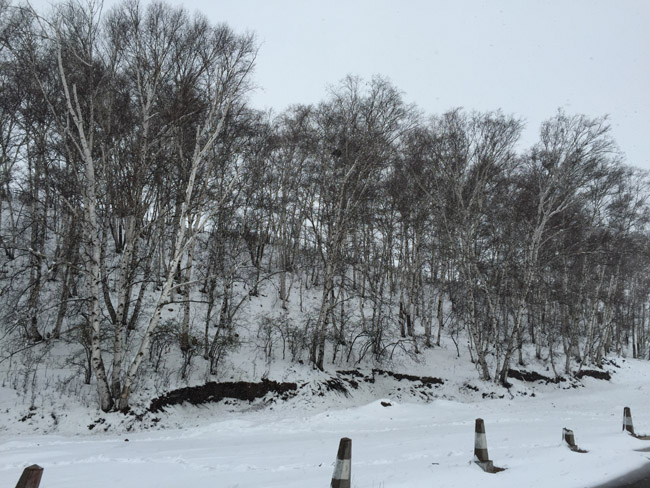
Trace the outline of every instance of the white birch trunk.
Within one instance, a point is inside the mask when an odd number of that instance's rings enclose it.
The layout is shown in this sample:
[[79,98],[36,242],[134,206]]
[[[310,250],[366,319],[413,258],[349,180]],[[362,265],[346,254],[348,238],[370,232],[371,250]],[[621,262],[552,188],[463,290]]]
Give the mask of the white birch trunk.
[[[89,315],[88,321],[91,329],[91,366],[96,377],[100,408],[104,411],[108,411],[112,408],[113,403],[101,351],[101,337],[100,333],[101,319],[99,295],[101,278],[101,258],[100,229],[96,208],[97,202],[96,190],[95,163],[92,154],[92,133],[88,138],[85,132],[83,116],[78,100],[75,85],[72,86],[72,96],[69,89],[62,59],[61,44],[57,51],[59,74],[63,85],[67,109],[76,129],[78,139],[76,146],[85,165],[83,193],[84,211],[84,226],[88,250],[88,258],[84,263],[86,278],[88,283]],[[92,125],[93,114],[91,110],[89,126]]]

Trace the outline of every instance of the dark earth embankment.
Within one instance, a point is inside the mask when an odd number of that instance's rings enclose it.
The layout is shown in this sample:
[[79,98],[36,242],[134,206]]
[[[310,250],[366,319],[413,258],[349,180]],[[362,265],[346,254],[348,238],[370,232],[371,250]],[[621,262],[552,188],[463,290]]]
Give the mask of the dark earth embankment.
[[212,382],[191,387],[186,387],[171,391],[155,399],[150,403],[148,411],[154,413],[163,411],[166,407],[186,403],[193,405],[199,405],[218,402],[227,399],[233,399],[252,402],[270,395],[276,400],[287,400],[296,396],[300,390],[308,395],[323,396],[329,392],[350,396],[351,390],[357,390],[361,383],[374,383],[377,377],[389,378],[398,382],[405,381],[411,384],[413,391],[422,394],[422,390],[432,390],[445,382],[441,379],[433,377],[402,374],[383,370],[373,369],[370,375],[356,370],[348,371],[338,371],[336,376],[310,383],[279,382],[267,380],[263,380],[259,382]]
[[269,393],[274,393],[285,400],[294,395],[298,388],[297,383],[263,380],[259,382],[226,382],[222,383],[212,382],[192,387],[187,387],[172,391],[153,400],[150,405],[148,410],[153,413],[162,411],[165,407],[180,404],[185,402],[196,405],[220,401],[227,398],[249,401],[264,397]]
[[[308,383],[280,382],[265,379],[259,382],[210,382],[203,385],[181,388],[167,393],[153,400],[147,411],[154,413],[162,411],[167,407],[184,403],[199,405],[218,402],[225,399],[233,399],[251,402],[271,394],[277,400],[287,400],[296,396],[298,392],[308,386]],[[357,370],[337,371],[336,376],[315,382],[312,387],[305,389],[315,396],[322,396],[328,391],[350,396],[350,389],[358,389],[361,383],[374,383],[378,377],[410,383],[412,393],[426,396],[432,399],[432,390],[445,383],[441,378],[410,375],[377,369],[373,369],[369,375]],[[552,378],[533,371],[509,369],[510,378],[528,382],[537,382],[558,384],[568,380],[563,377]],[[602,380],[610,380],[611,376],[608,371],[590,370],[582,370],[573,376],[577,379],[591,377]]]

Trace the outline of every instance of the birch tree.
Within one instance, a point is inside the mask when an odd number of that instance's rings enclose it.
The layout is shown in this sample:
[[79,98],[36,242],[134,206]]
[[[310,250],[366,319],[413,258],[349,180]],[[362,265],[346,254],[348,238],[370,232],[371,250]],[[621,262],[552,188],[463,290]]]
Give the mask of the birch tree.
[[364,88],[359,79],[348,77],[332,95],[331,101],[319,107],[318,129],[321,135],[317,160],[320,166],[317,173],[320,185],[318,206],[309,211],[309,218],[317,243],[323,266],[323,288],[315,330],[316,335],[310,358],[319,369],[323,369],[325,349],[328,328],[335,305],[335,280],[337,273],[344,280],[343,258],[344,251],[354,220],[364,209],[364,204],[368,202],[382,173],[389,163],[393,146],[402,133],[410,127],[410,108],[404,104],[398,91],[382,78],[375,78]]
[[188,67],[197,69],[195,80],[198,95],[204,97],[203,108],[195,119],[193,145],[189,154],[183,150],[184,144],[178,146],[178,156],[184,166],[189,169],[183,200],[176,225],[175,250],[169,257],[169,264],[163,286],[148,324],[143,334],[137,351],[130,364],[124,379],[118,409],[123,410],[128,409],[132,388],[143,360],[147,357],[153,334],[160,321],[162,309],[165,305],[174,285],[174,278],[178,265],[198,234],[202,231],[220,202],[206,201],[214,163],[207,159],[218,140],[229,118],[235,117],[248,88],[248,78],[253,66],[256,52],[252,36],[237,36],[227,26],[210,27],[204,19],[198,17],[192,26],[188,26],[186,42],[188,49],[182,53],[189,56]]
[[[467,114],[457,109],[432,121],[433,140],[429,149],[431,161],[440,177],[435,180],[436,186],[431,198],[441,199],[440,218],[442,223],[441,230],[451,244],[460,279],[454,288],[460,301],[455,303],[456,310],[462,312],[468,333],[470,353],[475,355],[475,359],[481,378],[486,380],[491,378],[486,355],[494,340],[497,308],[495,301],[496,291],[491,285],[482,263],[491,256],[486,238],[489,234],[491,211],[494,207],[492,199],[497,197],[516,161],[514,147],[522,128],[521,122],[515,118],[498,113],[479,113]],[[487,316],[481,317],[482,310],[487,311]],[[484,310],[480,303],[485,303]]]

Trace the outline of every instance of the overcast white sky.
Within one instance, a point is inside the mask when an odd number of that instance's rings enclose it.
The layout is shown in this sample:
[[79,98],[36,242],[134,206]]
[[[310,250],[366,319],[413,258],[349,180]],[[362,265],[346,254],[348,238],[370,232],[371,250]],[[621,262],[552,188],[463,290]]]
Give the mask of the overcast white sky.
[[[352,73],[369,79],[374,73],[386,76],[403,92],[406,101],[416,103],[425,113],[434,114],[459,106],[480,110],[503,109],[527,120],[523,141],[527,145],[535,141],[540,121],[552,116],[560,106],[570,113],[582,113],[592,116],[609,114],[614,136],[630,164],[650,169],[650,0],[295,0],[168,0],[169,4],[181,4],[191,11],[201,11],[213,22],[226,22],[238,32],[251,31],[256,34],[260,47],[255,76],[259,89],[252,97],[253,106],[281,111],[292,103],[316,103],[326,96],[326,87]],[[104,0],[108,7],[117,1]]]

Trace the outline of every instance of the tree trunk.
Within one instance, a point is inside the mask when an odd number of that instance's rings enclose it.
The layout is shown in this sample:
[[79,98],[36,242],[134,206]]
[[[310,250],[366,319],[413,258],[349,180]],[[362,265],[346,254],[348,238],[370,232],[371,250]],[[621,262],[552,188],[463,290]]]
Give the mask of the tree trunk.
[[191,346],[190,341],[190,333],[191,291],[191,284],[190,286],[192,272],[194,249],[194,243],[191,243],[189,246],[186,264],[184,280],[187,284],[184,288],[184,293],[185,297],[183,309],[183,317],[180,342],[181,351],[186,355],[189,351]]

